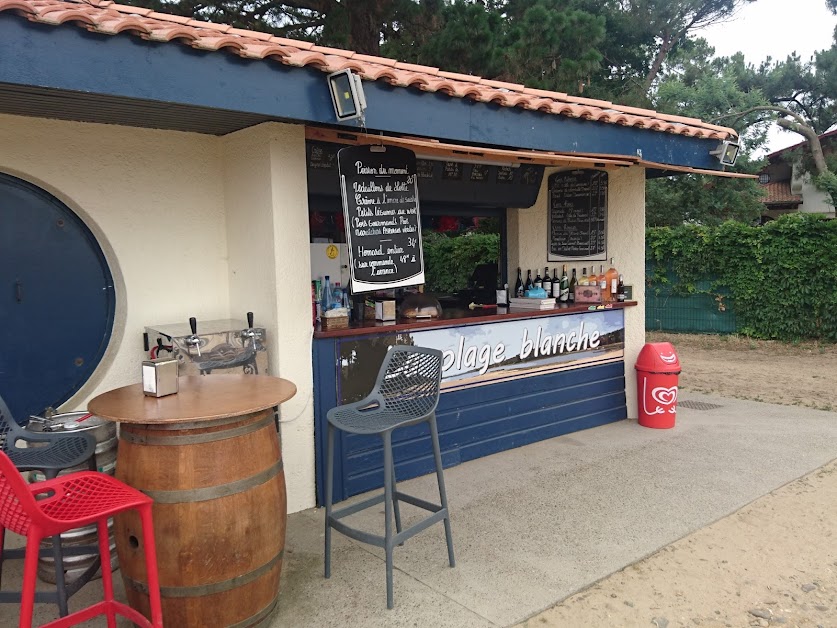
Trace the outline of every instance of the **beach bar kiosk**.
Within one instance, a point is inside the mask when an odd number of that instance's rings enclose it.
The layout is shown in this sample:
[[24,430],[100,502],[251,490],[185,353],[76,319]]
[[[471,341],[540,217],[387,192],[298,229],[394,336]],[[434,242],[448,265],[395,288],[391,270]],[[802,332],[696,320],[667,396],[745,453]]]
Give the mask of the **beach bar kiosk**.
[[[364,393],[389,345],[410,343],[442,349],[446,355],[439,418],[444,464],[450,465],[561,434],[636,416],[634,361],[644,342],[644,194],[646,178],[692,171],[725,175],[717,154],[736,132],[693,119],[505,83],[102,1],[0,0],[0,335],[0,392],[16,416],[85,408],[91,397],[140,381],[140,361],[149,357],[141,336],[148,325],[240,318],[251,310],[264,334],[271,374],[294,382],[298,393],[281,406],[281,436],[289,513],[316,506],[323,421],[329,408]],[[345,287],[363,279],[356,271],[385,271],[404,254],[429,273],[420,243],[424,233],[464,236],[492,224],[500,239],[494,277],[480,279],[481,268],[467,269],[468,282],[436,297],[442,313],[430,318],[414,317],[404,302],[417,285],[414,272],[397,287],[395,320],[351,320],[343,330],[315,325],[311,281],[321,278],[320,262],[356,256],[355,276],[332,276]],[[405,217],[413,248],[384,243],[383,225],[346,224],[338,154],[345,149],[366,151],[369,168],[388,164],[383,155],[408,154],[409,169],[392,173],[408,180],[419,211]],[[515,282],[517,270],[608,268],[612,257],[632,292],[621,304],[568,303],[545,310],[479,307],[497,305],[476,290]],[[363,441],[338,442],[337,499],[375,487],[381,453]],[[328,76],[346,70],[365,95],[365,120],[337,120]],[[424,434],[416,433],[395,444],[399,479],[427,472],[429,461],[411,453]],[[349,248],[349,238],[363,236],[367,256]]]

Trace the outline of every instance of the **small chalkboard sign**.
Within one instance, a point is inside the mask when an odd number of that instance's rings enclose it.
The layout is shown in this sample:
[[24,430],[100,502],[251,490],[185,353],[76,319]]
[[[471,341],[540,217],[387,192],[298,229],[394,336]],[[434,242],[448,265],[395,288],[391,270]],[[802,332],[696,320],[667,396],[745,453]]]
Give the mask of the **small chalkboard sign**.
[[489,166],[485,164],[473,164],[470,175],[470,181],[487,181],[489,174]]
[[448,180],[461,180],[462,176],[462,163],[458,162],[446,161],[443,165],[442,178]]
[[312,169],[327,169],[329,170],[336,169],[337,163],[337,152],[332,145],[320,143],[310,142],[309,147],[308,167]]
[[556,173],[550,176],[548,182],[548,261],[587,260],[606,260],[606,247],[608,192],[608,176],[606,172],[594,170],[576,170]]
[[542,167],[535,165],[525,165],[520,168],[521,174],[521,182],[525,185],[539,185],[541,181],[542,171]]
[[433,166],[434,162],[430,160],[418,159],[416,162],[417,174],[419,179],[433,179],[434,168]]
[[351,270],[351,288],[354,293],[416,285],[424,283],[423,259],[415,153],[405,148],[386,146],[351,146],[338,151],[338,164]]
[[509,166],[498,166],[496,179],[498,183],[513,183],[514,181],[516,168]]

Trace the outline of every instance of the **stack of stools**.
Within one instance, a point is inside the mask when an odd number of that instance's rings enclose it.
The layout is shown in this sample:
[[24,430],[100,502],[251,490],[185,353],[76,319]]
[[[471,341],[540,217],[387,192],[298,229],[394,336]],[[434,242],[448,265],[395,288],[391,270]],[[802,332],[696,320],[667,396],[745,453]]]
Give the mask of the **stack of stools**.
[[[86,464],[92,470],[96,469],[95,455],[96,440],[90,435],[83,433],[74,434],[64,433],[35,433],[22,429],[14,420],[5,402],[0,397],[0,447],[19,471],[41,471],[48,480],[56,478],[62,470]],[[99,558],[82,575],[67,584],[63,561],[63,554],[84,555],[98,552],[98,548],[83,546],[72,548],[62,548],[59,535],[52,537],[52,547],[41,549],[44,554],[51,554],[54,561],[56,590],[51,592],[35,592],[35,601],[57,603],[60,617],[68,615],[67,600],[89,581],[99,568]],[[4,549],[5,525],[0,532],[0,577],[2,577],[2,561],[9,559],[19,559],[24,557],[25,549]],[[17,603],[21,601],[21,593],[14,591],[0,591],[0,603]],[[17,446],[22,441],[26,447]]]

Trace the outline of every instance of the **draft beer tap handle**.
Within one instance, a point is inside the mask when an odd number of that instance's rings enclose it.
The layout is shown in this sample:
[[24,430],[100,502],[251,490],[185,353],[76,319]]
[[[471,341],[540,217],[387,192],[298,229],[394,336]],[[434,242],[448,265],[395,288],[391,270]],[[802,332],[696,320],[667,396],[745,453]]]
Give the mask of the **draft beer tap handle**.
[[252,329],[254,325],[254,319],[253,312],[251,311],[246,313],[248,328]]

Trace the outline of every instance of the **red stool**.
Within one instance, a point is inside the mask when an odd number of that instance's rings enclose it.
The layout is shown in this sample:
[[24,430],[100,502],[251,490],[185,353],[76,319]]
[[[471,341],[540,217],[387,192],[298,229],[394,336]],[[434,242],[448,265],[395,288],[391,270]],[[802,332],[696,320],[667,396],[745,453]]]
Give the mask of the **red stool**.
[[[7,455],[0,451],[0,528],[10,530],[26,538],[24,572],[19,627],[31,628],[40,543],[43,538],[55,536],[72,529],[96,523],[100,550],[104,601],[45,624],[43,628],[62,628],[72,626],[100,615],[107,615],[109,628],[116,626],[116,614],[124,616],[143,628],[162,628],[162,615],[151,508],[152,500],[143,494],[108,475],[96,472],[79,472],[32,484],[27,484]],[[107,522],[109,517],[129,509],[136,509],[141,519],[151,614],[151,622],[137,611],[114,599]]]

